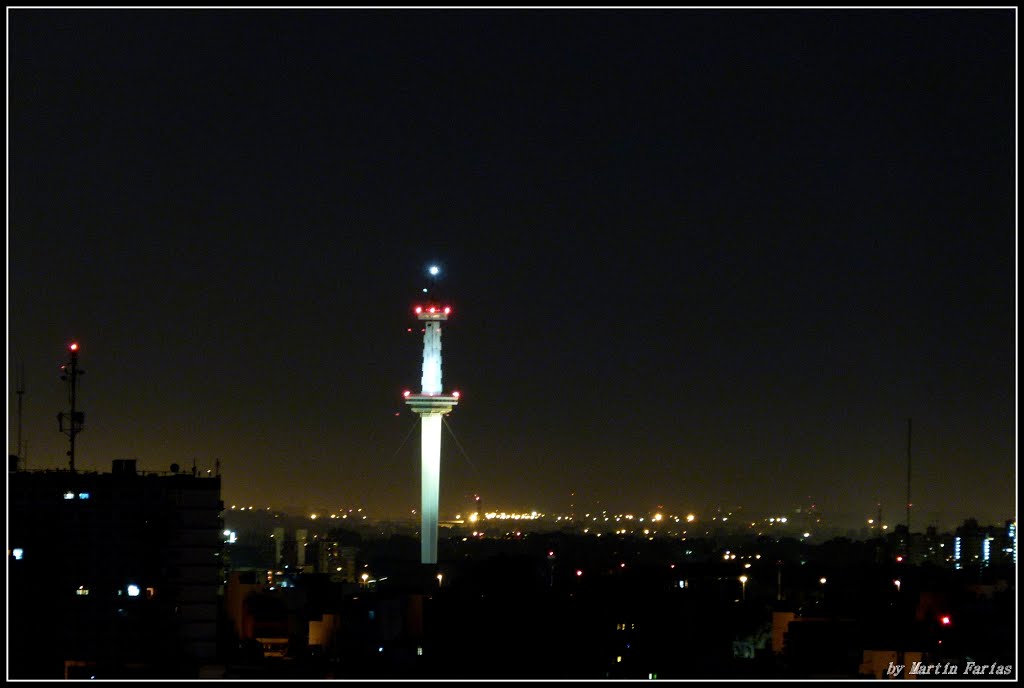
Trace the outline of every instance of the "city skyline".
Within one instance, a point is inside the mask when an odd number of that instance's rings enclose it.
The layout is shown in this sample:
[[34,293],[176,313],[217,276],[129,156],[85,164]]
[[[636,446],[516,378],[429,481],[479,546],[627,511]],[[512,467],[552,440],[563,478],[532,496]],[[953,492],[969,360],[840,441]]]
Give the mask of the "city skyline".
[[59,370],[72,340],[81,346],[79,470],[108,470],[112,459],[135,457],[146,471],[220,462],[225,505],[355,505],[397,516],[419,503],[418,434],[401,394],[420,380],[422,338],[411,310],[434,262],[444,269],[438,286],[454,308],[444,334],[445,376],[464,396],[443,430],[440,513],[454,512],[478,493],[490,504],[564,511],[575,500],[614,511],[665,506],[680,512],[738,505],[763,513],[816,500],[826,513],[873,514],[880,499],[888,522],[904,523],[908,418],[913,418],[913,524],[997,523],[1016,515],[1016,403],[1015,14],[1014,10],[640,11],[361,11],[9,10],[8,448],[16,454],[16,369],[25,366],[24,427],[29,468],[66,468],[67,441],[53,417],[67,407]]

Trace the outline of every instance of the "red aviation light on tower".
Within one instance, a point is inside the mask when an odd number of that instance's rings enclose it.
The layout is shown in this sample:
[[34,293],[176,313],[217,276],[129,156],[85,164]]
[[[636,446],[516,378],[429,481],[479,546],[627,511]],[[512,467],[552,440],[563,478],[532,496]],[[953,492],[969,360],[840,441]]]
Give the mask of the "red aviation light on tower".
[[407,397],[409,397],[411,393],[409,390],[405,390],[404,392],[403,390],[403,397],[409,398]]
[[460,397],[460,392],[458,391],[453,391],[451,396],[457,399]]
[[74,342],[69,345],[69,350],[73,352],[77,351],[78,349],[78,342]]
[[452,311],[451,307],[446,306],[443,311],[446,315],[451,313],[451,309]]
[[422,307],[418,306],[416,306],[414,310],[415,314],[419,314],[423,311]]

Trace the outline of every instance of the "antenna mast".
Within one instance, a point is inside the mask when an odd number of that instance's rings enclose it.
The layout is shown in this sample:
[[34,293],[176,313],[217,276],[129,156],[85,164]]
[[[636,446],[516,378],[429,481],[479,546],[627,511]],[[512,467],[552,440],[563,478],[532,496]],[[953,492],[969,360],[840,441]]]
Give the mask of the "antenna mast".
[[18,420],[17,441],[17,454],[24,468],[25,457],[22,431],[23,425],[23,396],[25,391],[24,380],[24,369],[23,362],[19,361],[16,373],[16,393],[18,398],[17,409]]
[[[78,369],[78,351],[79,345],[72,342],[69,346],[69,363],[61,366],[62,372],[61,379],[66,381],[69,393],[70,413],[59,412],[57,415],[59,430],[69,436],[69,452],[68,450],[70,472],[75,472],[75,437],[82,429],[84,422],[84,413],[76,410],[76,404],[78,377],[86,372]],[[69,423],[68,428],[63,427],[65,418]]]
[[906,505],[906,517],[908,546],[910,538],[911,518],[911,441],[912,419],[908,418],[907,423],[907,482]]

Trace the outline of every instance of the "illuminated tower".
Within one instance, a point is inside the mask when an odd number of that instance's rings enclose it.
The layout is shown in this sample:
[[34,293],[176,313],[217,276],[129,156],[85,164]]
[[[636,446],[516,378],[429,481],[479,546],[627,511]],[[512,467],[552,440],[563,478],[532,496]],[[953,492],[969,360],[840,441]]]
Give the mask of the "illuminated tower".
[[458,404],[459,392],[453,392],[449,395],[442,394],[441,322],[446,321],[451,311],[451,306],[439,304],[432,299],[423,305],[418,305],[413,309],[419,320],[424,323],[424,340],[421,388],[420,394],[404,393],[406,402],[421,419],[421,564],[437,564],[437,546],[439,499],[441,433],[442,418]]

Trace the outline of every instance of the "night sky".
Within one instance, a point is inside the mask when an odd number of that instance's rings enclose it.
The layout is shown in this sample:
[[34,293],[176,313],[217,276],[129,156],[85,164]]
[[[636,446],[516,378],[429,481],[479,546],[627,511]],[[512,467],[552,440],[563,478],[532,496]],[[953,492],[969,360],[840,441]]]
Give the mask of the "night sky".
[[599,509],[788,512],[813,502],[827,515],[861,523],[881,499],[888,522],[903,522],[908,418],[912,418],[914,527],[951,526],[969,515],[993,524],[1016,514],[1016,415],[1015,10],[1001,10],[598,10],[548,11],[8,10],[8,448],[17,453],[14,368],[25,366],[24,430],[29,468],[66,468],[67,438],[57,430],[56,413],[68,406],[58,369],[73,339],[81,344],[79,469],[109,471],[112,458],[137,458],[141,469],[221,465],[225,503],[283,507],[361,506],[378,515],[404,516],[419,507],[418,420],[401,402],[403,389],[419,389],[422,339],[411,309],[434,261],[455,313],[443,329],[444,385],[462,398],[443,440],[441,515],[465,509],[476,492],[489,507],[558,512]]

